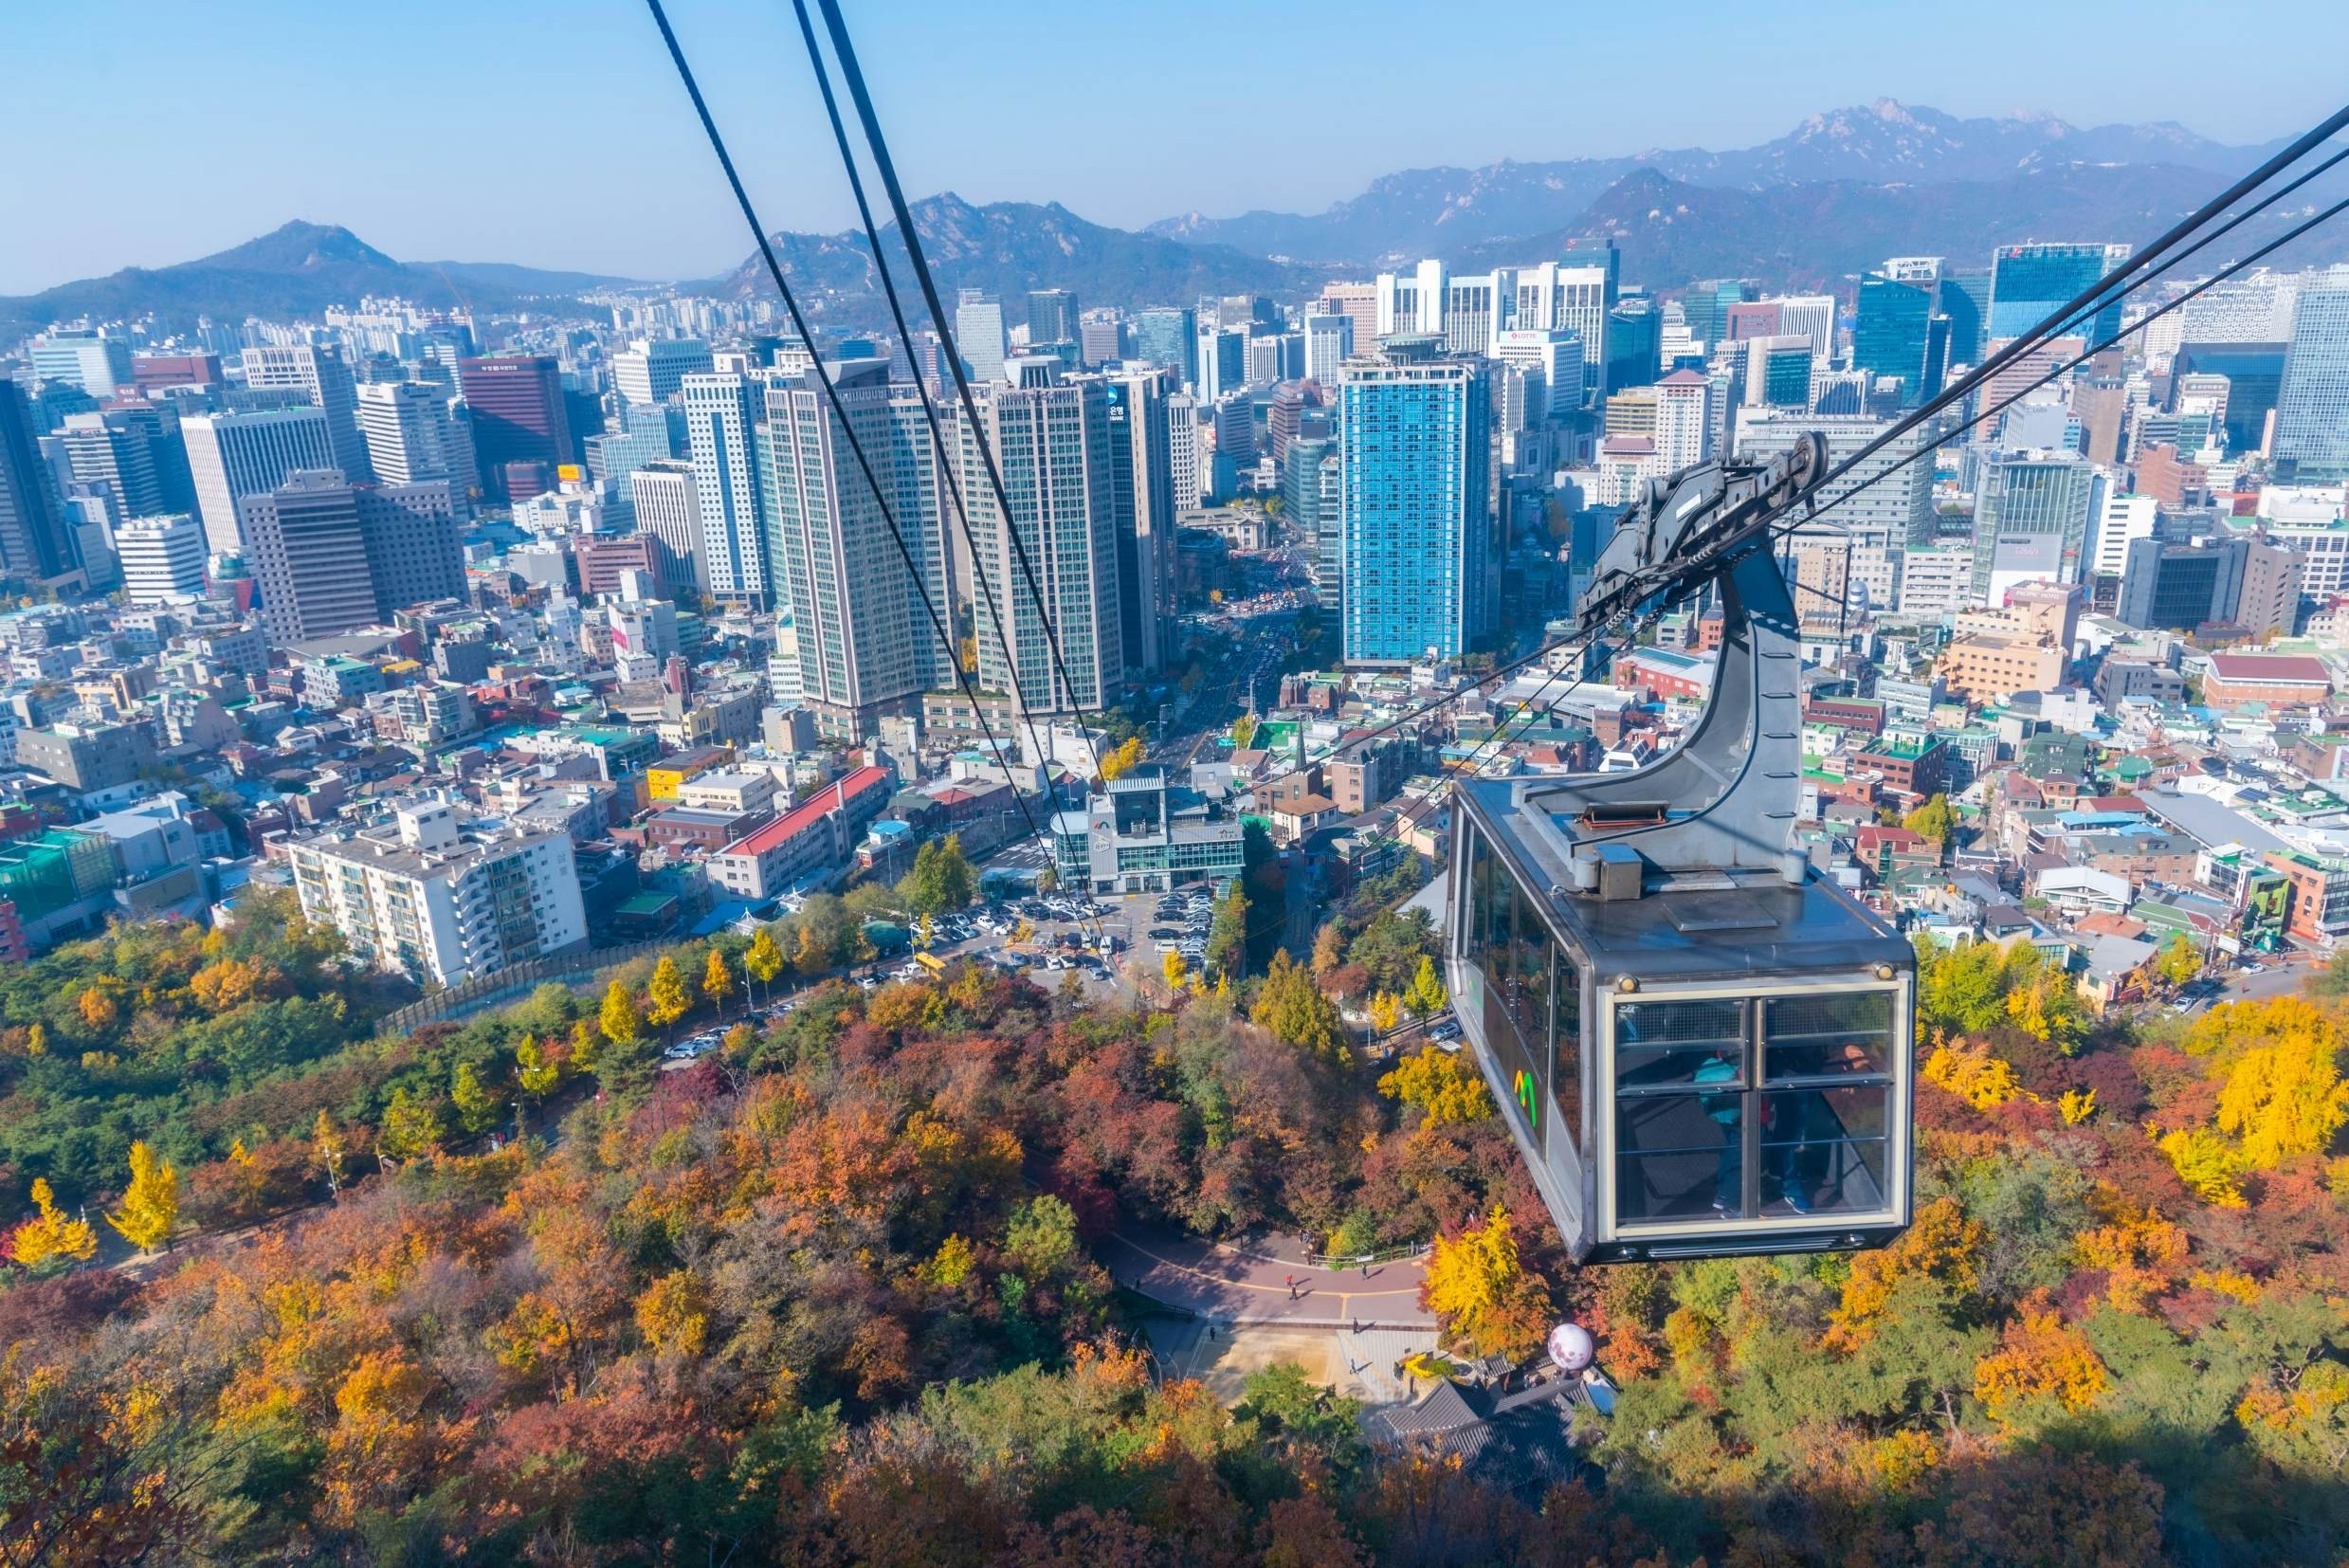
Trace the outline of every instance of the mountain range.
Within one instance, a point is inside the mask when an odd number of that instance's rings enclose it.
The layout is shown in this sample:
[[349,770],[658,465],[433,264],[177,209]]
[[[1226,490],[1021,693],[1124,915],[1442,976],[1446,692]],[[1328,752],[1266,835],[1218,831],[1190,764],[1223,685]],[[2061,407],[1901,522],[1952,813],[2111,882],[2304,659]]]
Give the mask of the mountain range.
[[[1364,277],[1384,263],[1434,255],[1462,269],[1542,259],[1603,234],[1623,249],[1625,281],[1668,290],[1701,276],[1745,276],[1777,286],[1829,285],[1893,254],[1986,254],[1993,246],[2033,238],[2145,240],[2281,145],[2227,146],[2170,122],[2080,129],[2044,114],[1969,119],[1883,100],[1812,117],[1776,139],[1739,151],[1668,150],[1632,155],[1397,172],[1316,215],[1254,211],[1222,219],[1192,214],[1132,231],[1089,222],[1056,203],[971,203],[949,191],[913,204],[915,221],[947,305],[963,286],[1012,297],[1031,288],[1068,287],[1086,305],[1141,306],[1246,291],[1296,299],[1335,276]],[[296,222],[239,246],[174,266],[123,271],[0,301],[0,342],[58,320],[157,315],[167,321],[309,317],[373,293],[483,311],[556,307],[580,293],[631,280],[490,263],[399,262],[339,227]],[[834,332],[886,331],[887,319],[862,232],[774,234],[776,254],[818,325]],[[683,286],[741,299],[773,291],[756,254],[725,273]],[[2349,230],[2318,232],[2274,259],[2282,264],[2349,257]],[[2227,239],[2223,254],[2240,256],[2292,220],[2270,213]],[[2294,199],[2302,213],[2349,189],[2349,173],[2336,171]],[[883,234],[894,268],[904,257],[892,225]],[[924,314],[907,288],[908,313]]]
[[352,305],[367,295],[398,296],[429,306],[497,310],[631,281],[589,273],[541,270],[501,263],[398,262],[342,227],[294,221],[249,242],[193,261],[154,269],[130,267],[105,277],[73,282],[28,296],[0,297],[0,337],[85,316],[98,320],[133,318],[151,312],[172,321],[191,321],[199,315],[234,322],[251,314],[272,319],[315,318],[330,305]]

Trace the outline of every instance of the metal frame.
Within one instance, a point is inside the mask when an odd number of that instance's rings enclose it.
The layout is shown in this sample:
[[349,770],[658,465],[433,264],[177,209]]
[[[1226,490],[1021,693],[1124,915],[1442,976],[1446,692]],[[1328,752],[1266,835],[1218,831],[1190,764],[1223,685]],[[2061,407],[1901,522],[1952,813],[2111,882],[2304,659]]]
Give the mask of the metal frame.
[[[1866,1231],[1908,1224],[1910,1212],[1910,1153],[1913,1091],[1913,976],[1903,971],[1888,981],[1858,976],[1791,980],[1757,990],[1753,978],[1676,984],[1625,994],[1610,989],[1595,996],[1602,1021],[1585,1036],[1599,1039],[1596,1092],[1606,1113],[1594,1124],[1587,1161],[1605,1174],[1598,1180],[1603,1192],[1591,1230],[1593,1242],[1637,1242],[1750,1234],[1757,1231]],[[1885,1053],[1893,1103],[1888,1110],[1885,1161],[1889,1202],[1882,1208],[1855,1212],[1771,1215],[1731,1219],[1699,1218],[1622,1225],[1616,1221],[1615,1047],[1616,1012],[1621,1006],[1677,1000],[1735,998],[1761,1002],[1784,996],[1866,993],[1887,992],[1894,998],[1890,1035]],[[1753,1078],[1739,1093],[1758,1093],[1763,1016],[1758,1007],[1746,1025]],[[1759,1139],[1748,1137],[1743,1157],[1749,1183],[1757,1176]]]

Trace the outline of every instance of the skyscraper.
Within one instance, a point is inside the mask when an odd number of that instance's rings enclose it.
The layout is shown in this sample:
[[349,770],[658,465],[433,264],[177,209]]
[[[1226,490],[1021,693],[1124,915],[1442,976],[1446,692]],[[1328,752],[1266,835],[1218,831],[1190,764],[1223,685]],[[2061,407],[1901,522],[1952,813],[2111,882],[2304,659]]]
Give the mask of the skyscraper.
[[1341,613],[1341,505],[1342,467],[1334,439],[1329,437],[1302,437],[1289,444],[1284,467],[1284,520],[1310,546],[1317,602],[1323,612],[1334,618]]
[[1666,474],[1707,460],[1716,450],[1715,431],[1717,423],[1715,387],[1710,378],[1696,372],[1683,370],[1663,378],[1655,385],[1655,450],[1659,471]]
[[1380,273],[1375,280],[1375,333],[1380,339],[1390,335],[1411,336],[1441,335],[1444,331],[1444,311],[1447,298],[1445,266],[1441,261],[1428,258],[1408,273]]
[[1998,453],[1983,464],[1976,512],[1973,595],[1977,602],[1998,604],[2009,588],[2033,579],[2073,584],[2081,580],[2091,526],[2103,511],[2107,483],[2103,474],[2073,452]]
[[[1343,316],[1353,323],[1351,340],[1353,353],[1366,353],[1375,346],[1377,333],[1377,290],[1375,283],[1332,283],[1324,285],[1320,303],[1320,314]],[[1335,386],[1334,379],[1324,385]]]
[[1160,673],[1176,652],[1176,528],[1168,402],[1170,371],[1105,376],[1112,502],[1117,546],[1120,636],[1127,665],[1146,678]]
[[515,495],[516,482],[533,470],[512,466],[537,464],[540,485],[552,485],[555,467],[571,461],[572,436],[558,365],[552,356],[511,356],[460,358],[458,365],[461,390],[472,411],[475,455],[485,493],[498,500],[525,500],[537,489],[522,479],[522,494]]
[[326,414],[335,465],[355,483],[374,479],[368,446],[358,427],[354,375],[339,348],[330,345],[296,344],[248,346],[243,359],[247,387],[253,391],[298,390]]
[[1853,339],[1852,365],[1876,376],[1898,377],[1902,383],[1903,407],[1916,407],[1927,397],[1927,356],[1934,307],[1934,283],[1903,281],[1878,271],[1864,275],[1859,284]]
[[469,516],[469,498],[477,483],[469,441],[464,440],[443,390],[419,381],[372,382],[357,389],[357,416],[374,475],[388,484],[446,482],[462,512]]
[[1340,453],[1341,654],[1348,665],[1404,665],[1427,656],[1458,657],[1487,630],[1493,614],[1498,560],[1488,505],[1489,432],[1486,381],[1479,363],[1436,355],[1436,340],[1423,337],[1387,340],[1377,356],[1357,356],[1339,374],[1336,422]]
[[980,290],[967,287],[961,291],[956,314],[955,340],[967,373],[974,382],[1001,380],[1008,350],[1006,325],[999,301]]
[[708,343],[697,338],[638,340],[631,348],[611,356],[612,385],[625,403],[643,407],[668,402],[678,394],[683,375],[712,373],[714,363]]
[[115,410],[67,415],[62,436],[74,480],[103,487],[114,499],[118,516],[128,519],[161,514],[167,507],[155,460],[146,429]]
[[278,487],[292,471],[332,469],[334,459],[325,411],[312,406],[287,409],[191,415],[181,421],[196,500],[211,552],[235,555],[244,548],[241,502],[249,496]]
[[699,593],[707,588],[701,557],[704,538],[699,506],[697,475],[692,463],[671,459],[652,459],[627,473],[638,532],[657,538],[665,552],[664,579],[674,591]]
[[701,554],[705,591],[718,597],[767,603],[770,586],[765,551],[766,537],[756,427],[763,411],[764,380],[739,374],[688,374],[682,381],[690,459],[695,471],[703,541]]
[[0,565],[10,576],[28,581],[56,576],[71,569],[74,562],[50,468],[42,459],[28,400],[22,386],[11,378],[0,377]]
[[1327,388],[1336,386],[1338,369],[1355,351],[1355,323],[1351,317],[1334,312],[1308,312],[1303,319],[1304,377]]
[[[1106,386],[1092,378],[1039,388],[992,384],[980,399],[978,429],[957,421],[959,481],[974,542],[971,550],[980,686],[1015,695],[1024,709],[1040,713],[1102,707],[1124,668]],[[1046,623],[1018,558],[1015,538],[1024,547],[1046,603],[1066,673],[1065,682],[1055,669]],[[981,430],[997,457],[1011,512],[1005,517],[985,473],[976,440]]]
[[593,479],[624,484],[628,475],[649,463],[677,457],[686,447],[686,423],[681,404],[644,405],[623,401],[619,412],[622,429],[589,437],[584,444],[587,468]]
[[134,368],[128,339],[99,337],[93,333],[50,333],[30,348],[29,358],[36,380],[61,381],[77,388],[99,399],[110,398],[134,382]]
[[2349,478],[2349,267],[2337,266],[2310,278],[2300,291],[2275,412],[2274,455],[2279,474],[2296,483],[2336,483]]
[[1663,313],[1651,299],[1636,297],[1622,301],[1608,316],[1604,376],[1592,378],[1592,385],[1612,392],[1653,385],[1661,374],[1661,338]]
[[1242,331],[1204,326],[1198,336],[1197,373],[1193,386],[1203,407],[1211,406],[1229,393],[1244,389],[1247,379],[1247,355],[1248,339]]
[[[922,690],[954,684],[956,649],[942,644],[923,596],[952,629],[954,606],[946,535],[947,519],[929,427],[915,388],[888,380],[886,360],[873,357],[831,366],[847,430],[814,375],[768,387],[758,436],[768,506],[769,556],[777,597],[792,605],[802,697],[829,734],[850,739],[870,736],[880,717],[915,707]],[[885,512],[848,442],[849,431],[888,492]],[[920,577],[908,576],[904,554],[913,556]],[[900,553],[891,520],[907,549]]]
[[1134,319],[1134,357],[1176,370],[1184,387],[1194,386],[1197,379],[1198,355],[1196,311],[1187,307],[1164,307],[1140,311]]
[[[1993,253],[1987,337],[2011,338],[2022,336],[2056,309],[2091,287],[2112,267],[2128,259],[2132,247],[2125,244],[2029,244],[2000,247]],[[2101,342],[2119,331],[2121,304],[2118,289],[2099,308],[2075,315],[2055,327],[2055,336],[2084,335],[2089,344]]]
[[1097,309],[1086,313],[1079,323],[1080,362],[1087,366],[1097,366],[1123,359],[1127,356],[1126,322],[1113,312]]
[[1804,336],[1810,339],[1815,363],[1824,365],[1832,354],[1835,340],[1836,301],[1833,295],[1797,295],[1784,297],[1775,301],[1779,311],[1779,331],[1784,334]]
[[1080,329],[1078,299],[1066,288],[1029,291],[1027,298],[1029,350],[1034,352],[1048,344],[1078,340]]
[[260,587],[263,616],[273,643],[282,644],[330,635],[386,620],[397,609],[432,599],[462,596],[464,590],[462,550],[446,483],[355,487],[332,469],[297,471],[277,488],[246,497],[240,506],[250,562]]

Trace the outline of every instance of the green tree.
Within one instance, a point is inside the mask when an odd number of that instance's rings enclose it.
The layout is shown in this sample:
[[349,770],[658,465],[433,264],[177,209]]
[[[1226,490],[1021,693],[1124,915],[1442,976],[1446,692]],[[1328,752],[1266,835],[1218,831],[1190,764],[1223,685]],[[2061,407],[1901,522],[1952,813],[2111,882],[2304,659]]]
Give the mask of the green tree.
[[1415,1015],[1423,1021],[1445,1008],[1448,1003],[1448,993],[1437,974],[1432,957],[1423,955],[1406,1000]]
[[516,1047],[518,1084],[521,1090],[533,1099],[542,1099],[557,1085],[560,1074],[560,1064],[552,1051],[542,1048],[535,1037],[525,1033]]
[[500,1106],[496,1098],[483,1084],[474,1064],[463,1062],[456,1067],[451,1085],[450,1101],[455,1109],[460,1126],[466,1134],[477,1136],[485,1132],[498,1121]]
[[912,869],[897,885],[897,897],[908,913],[917,916],[941,914],[969,905],[976,890],[976,874],[960,847],[959,834],[950,834],[942,841],[927,841],[918,849]]
[[437,1146],[443,1135],[440,1106],[436,1100],[414,1098],[405,1085],[395,1087],[379,1130],[380,1149],[392,1158],[404,1161],[418,1158]]
[[2175,991],[2192,983],[2202,973],[2203,956],[2184,932],[2177,932],[2165,945],[2156,962],[2157,972],[2161,981]]
[[1244,975],[1247,964],[1248,901],[1241,884],[1234,880],[1217,901],[1204,952],[1206,962],[1216,971]]
[[1340,1057],[1345,1050],[1342,1020],[1336,1007],[1315,985],[1308,970],[1292,962],[1284,949],[1276,951],[1249,1013],[1250,1020],[1286,1044],[1320,1055]]

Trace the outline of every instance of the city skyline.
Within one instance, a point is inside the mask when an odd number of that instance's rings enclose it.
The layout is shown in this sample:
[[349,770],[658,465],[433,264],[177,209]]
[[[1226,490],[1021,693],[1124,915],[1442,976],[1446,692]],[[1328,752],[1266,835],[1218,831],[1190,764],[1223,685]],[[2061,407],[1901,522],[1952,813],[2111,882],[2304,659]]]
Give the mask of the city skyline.
[[[74,157],[21,160],[0,173],[0,207],[74,214],[75,222],[31,225],[0,250],[0,294],[27,293],[128,266],[163,266],[239,244],[294,218],[345,225],[401,259],[494,261],[660,280],[706,276],[740,260],[739,223],[640,7],[599,0],[579,14],[526,5],[483,14],[436,3],[407,12],[393,32],[281,4],[140,12],[137,27],[105,27],[105,7],[8,19],[8,52],[25,64],[0,119],[14,144],[40,148],[71,124]],[[1575,120],[1528,116],[1549,54],[1479,49],[1472,38],[1426,38],[1420,56],[1431,68],[1479,73],[1493,90],[1460,95],[1436,130],[1351,92],[1391,31],[1357,7],[1346,29],[1216,4],[1181,13],[1199,48],[1163,51],[1164,20],[1057,5],[1008,26],[932,5],[853,20],[909,191],[956,191],[972,201],[1060,202],[1093,221],[1130,228],[1190,212],[1320,211],[1396,171],[1753,145],[1785,135],[1807,117],[1885,97],[1966,118],[2021,111],[2083,126],[2171,120],[2227,144],[2264,142],[2329,106],[2312,72],[2247,93],[2177,103],[2158,77],[2119,72],[2040,85],[2011,72],[2012,20],[2051,52],[2105,46],[2124,13],[2104,3],[2050,15],[2012,5],[1923,49],[1914,25],[1848,5],[1739,38],[1738,91],[1657,104],[1640,74],[1577,75]],[[785,9],[687,0],[673,17],[772,228],[834,232],[854,216]],[[1238,110],[1190,115],[1180,152],[1138,174],[1117,137],[1019,137],[999,107],[1007,77],[1049,76],[1073,115],[1121,113],[1131,100],[1120,63],[1144,56],[1162,101]],[[2312,5],[2272,4],[2243,23],[2290,34],[2308,59],[2349,41],[2349,18]],[[452,38],[474,59],[531,66],[559,90],[461,92],[445,83]],[[1577,17],[1572,46],[1614,57],[1669,43],[1635,16]],[[1306,155],[1283,155],[1291,100],[1247,94],[1268,58],[1322,118]],[[341,75],[363,53],[373,72],[414,86],[395,106],[353,112]],[[628,132],[589,147],[543,131],[565,103],[594,103],[597,122]],[[137,187],[141,202],[94,209],[85,192],[112,181]],[[2124,19],[2155,30],[2184,7],[2131,8]],[[137,113],[95,117],[90,107],[136,90]],[[1837,41],[1838,85],[1813,69],[1827,40]],[[1727,7],[1703,6],[1683,19],[1737,23]],[[609,221],[623,198],[631,221]]]

